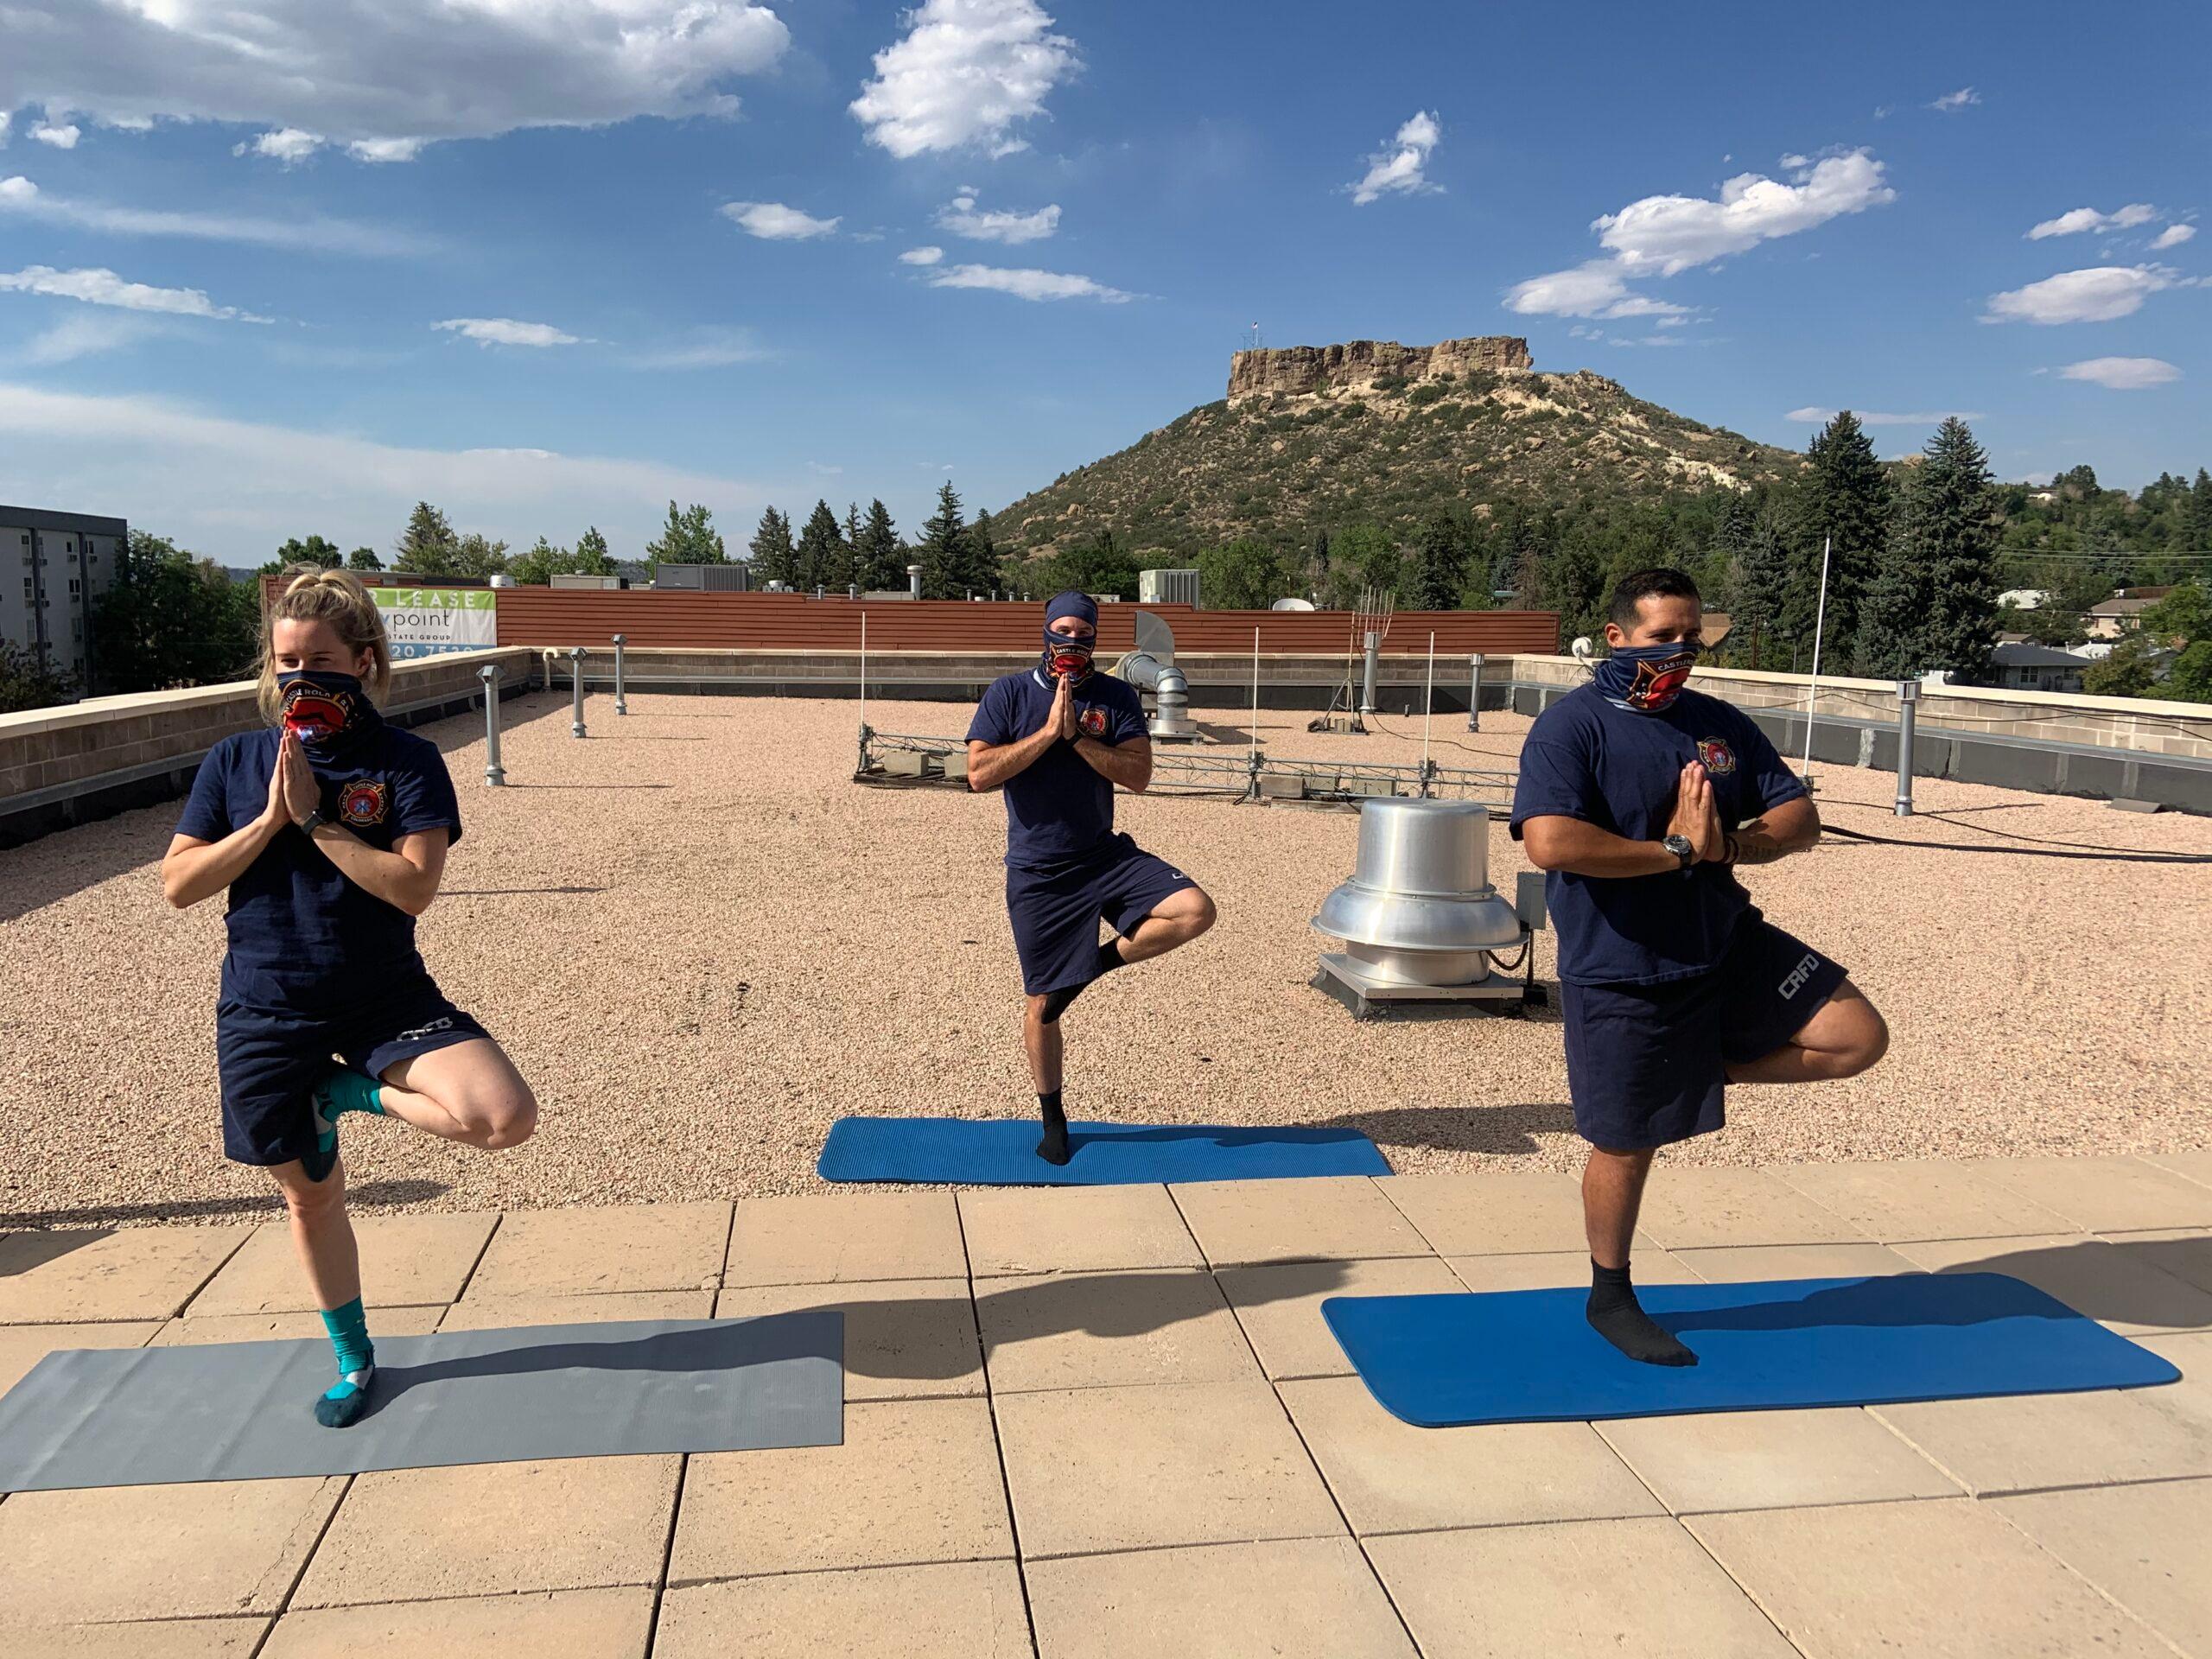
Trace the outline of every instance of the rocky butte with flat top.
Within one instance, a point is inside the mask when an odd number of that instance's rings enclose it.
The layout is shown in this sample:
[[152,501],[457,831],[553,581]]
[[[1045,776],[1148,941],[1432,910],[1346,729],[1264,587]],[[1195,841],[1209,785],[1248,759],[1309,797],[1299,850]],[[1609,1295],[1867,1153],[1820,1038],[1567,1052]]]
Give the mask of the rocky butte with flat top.
[[1427,346],[1407,346],[1394,341],[1355,340],[1326,346],[1238,351],[1232,355],[1227,395],[1230,401],[1273,393],[1305,394],[1325,390],[1370,388],[1382,380],[1419,381],[1457,377],[1477,372],[1504,373],[1530,372],[1534,365],[1524,337],[1483,336],[1444,340]]

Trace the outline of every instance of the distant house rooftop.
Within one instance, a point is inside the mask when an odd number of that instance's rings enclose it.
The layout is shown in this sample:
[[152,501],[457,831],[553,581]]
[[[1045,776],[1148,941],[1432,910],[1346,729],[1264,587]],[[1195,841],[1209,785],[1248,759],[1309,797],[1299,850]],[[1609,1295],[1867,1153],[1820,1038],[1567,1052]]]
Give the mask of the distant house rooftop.
[[1993,660],[1998,666],[2005,668],[2052,667],[2080,668],[2085,659],[2072,652],[2026,641],[2012,642],[1999,642],[1993,650]]

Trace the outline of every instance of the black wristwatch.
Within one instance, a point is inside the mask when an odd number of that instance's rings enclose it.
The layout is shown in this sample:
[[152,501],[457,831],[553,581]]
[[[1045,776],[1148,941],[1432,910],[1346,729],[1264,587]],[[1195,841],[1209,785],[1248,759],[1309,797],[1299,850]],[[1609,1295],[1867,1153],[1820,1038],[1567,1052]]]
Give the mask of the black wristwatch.
[[315,830],[331,821],[318,805],[307,818],[300,822],[298,826],[304,834],[311,837]]
[[1678,834],[1671,834],[1662,838],[1662,846],[1678,859],[1681,869],[1687,874],[1697,861],[1696,849],[1688,837]]

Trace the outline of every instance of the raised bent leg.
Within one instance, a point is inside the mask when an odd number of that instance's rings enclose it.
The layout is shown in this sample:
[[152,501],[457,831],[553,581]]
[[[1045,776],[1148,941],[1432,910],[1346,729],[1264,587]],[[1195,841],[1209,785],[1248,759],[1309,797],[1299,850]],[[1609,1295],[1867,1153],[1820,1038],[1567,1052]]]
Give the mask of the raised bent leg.
[[1198,938],[1214,925],[1217,918],[1217,908],[1204,890],[1193,887],[1179,890],[1160,901],[1115,948],[1124,963],[1133,963],[1158,957]]
[[527,1140],[536,1127],[538,1109],[532,1092],[498,1045],[488,1039],[474,1038],[400,1061],[383,1072],[382,1105],[385,1112],[429,1133],[487,1150],[504,1150]]
[[1836,1080],[1858,1075],[1881,1060],[1890,1042],[1887,1025],[1875,1006],[1847,978],[1790,1040],[1764,1056],[1727,1067],[1728,1083],[1758,1084]]

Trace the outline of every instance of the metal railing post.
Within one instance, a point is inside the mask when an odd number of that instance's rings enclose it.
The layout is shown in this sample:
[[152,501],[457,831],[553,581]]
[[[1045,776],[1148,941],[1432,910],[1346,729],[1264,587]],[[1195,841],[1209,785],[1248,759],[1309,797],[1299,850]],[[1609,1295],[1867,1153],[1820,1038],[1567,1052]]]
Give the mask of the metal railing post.
[[572,671],[572,736],[579,740],[587,736],[584,715],[584,689],[582,677],[586,653],[583,647],[573,647],[569,654]]
[[1898,727],[1897,784],[1894,815],[1901,817],[1913,816],[1913,763],[1915,725],[1920,684],[1916,679],[1900,679],[1897,684],[1899,717]]
[[618,633],[611,637],[614,650],[615,713],[619,717],[628,715],[625,683],[625,664],[624,649],[626,637],[623,634]]
[[485,782],[487,786],[503,786],[506,780],[501,760],[499,687],[499,675],[497,667],[487,665],[479,669],[478,677],[484,687],[486,728],[486,760]]
[[1471,673],[1470,702],[1466,730],[1470,732],[1478,731],[1478,709],[1484,660],[1483,652],[1471,653]]

